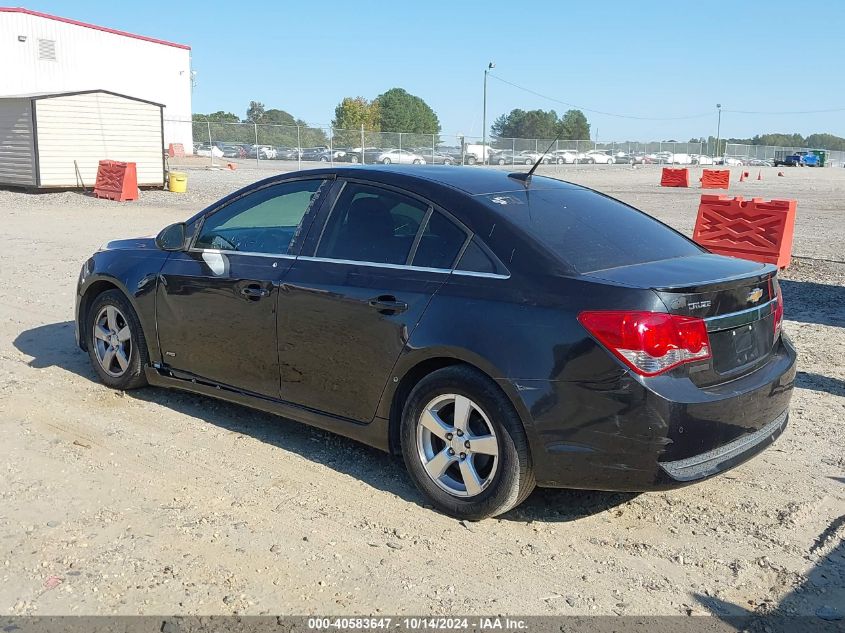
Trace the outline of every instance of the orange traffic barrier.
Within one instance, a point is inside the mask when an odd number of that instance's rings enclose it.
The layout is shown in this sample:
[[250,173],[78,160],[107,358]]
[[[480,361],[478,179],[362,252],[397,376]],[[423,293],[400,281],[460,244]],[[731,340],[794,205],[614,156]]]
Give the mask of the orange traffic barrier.
[[730,170],[718,170],[704,169],[700,180],[702,189],[728,189],[730,184]]
[[661,182],[661,186],[666,187],[689,187],[689,172],[687,168],[682,168],[680,169],[664,167],[662,170]]
[[229,162],[228,164],[227,162],[227,167],[228,169],[233,171],[237,169],[237,164]]
[[693,238],[698,244],[715,253],[766,263],[776,264],[780,268],[787,268],[790,262],[797,205],[797,200],[778,200],[764,201],[761,197],[746,201],[740,196],[733,198],[722,195],[702,195],[694,231]]
[[185,157],[185,152],[183,143],[170,143],[168,149],[168,157]]
[[99,163],[94,193],[96,197],[120,201],[137,200],[139,196],[136,167],[135,162],[121,162],[102,159]]
[[777,175],[779,177],[783,177],[784,175],[785,174],[781,171],[779,171]]

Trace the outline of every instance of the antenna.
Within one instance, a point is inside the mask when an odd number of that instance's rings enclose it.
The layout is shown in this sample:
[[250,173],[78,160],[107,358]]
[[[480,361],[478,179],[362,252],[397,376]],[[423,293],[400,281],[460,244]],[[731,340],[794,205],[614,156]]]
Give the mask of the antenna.
[[525,186],[528,187],[533,174],[537,168],[542,162],[546,155],[560,138],[561,132],[559,132],[554,140],[550,144],[527,173],[517,172],[509,174],[510,178],[523,181]]

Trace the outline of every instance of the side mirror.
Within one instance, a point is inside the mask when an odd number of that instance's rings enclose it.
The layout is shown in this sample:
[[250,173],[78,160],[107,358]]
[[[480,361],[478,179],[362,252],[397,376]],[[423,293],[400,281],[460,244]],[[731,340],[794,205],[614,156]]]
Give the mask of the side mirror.
[[160,231],[155,240],[156,246],[160,249],[166,251],[179,251],[184,249],[186,236],[186,226],[184,222],[180,222],[169,225]]

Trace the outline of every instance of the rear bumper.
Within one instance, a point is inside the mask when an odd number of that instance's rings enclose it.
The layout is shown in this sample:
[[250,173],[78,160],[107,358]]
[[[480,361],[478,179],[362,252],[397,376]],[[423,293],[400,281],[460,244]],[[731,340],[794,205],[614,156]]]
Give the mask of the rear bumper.
[[626,371],[593,382],[515,381],[513,385],[522,398],[530,419],[527,428],[538,484],[542,486],[621,491],[644,491],[682,486],[723,472],[754,456],[770,445],[786,427],[796,368],[796,352],[786,337],[782,337],[768,363],[752,373],[722,385],[700,389],[685,377],[663,376],[646,379],[639,378]]

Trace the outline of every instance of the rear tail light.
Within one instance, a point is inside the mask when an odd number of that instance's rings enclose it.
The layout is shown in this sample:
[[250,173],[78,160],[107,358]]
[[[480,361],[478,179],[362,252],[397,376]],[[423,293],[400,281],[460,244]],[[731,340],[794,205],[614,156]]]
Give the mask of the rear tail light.
[[585,311],[578,314],[578,320],[597,340],[635,372],[644,376],[653,376],[685,363],[711,358],[711,350],[705,322],[699,318],[644,311]]

